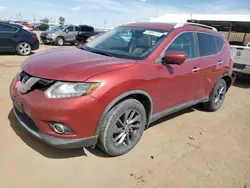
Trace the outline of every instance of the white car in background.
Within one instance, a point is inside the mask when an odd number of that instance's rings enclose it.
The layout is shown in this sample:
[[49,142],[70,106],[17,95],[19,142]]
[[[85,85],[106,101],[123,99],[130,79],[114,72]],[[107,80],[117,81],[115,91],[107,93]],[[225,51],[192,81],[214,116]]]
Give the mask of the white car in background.
[[250,41],[246,46],[240,45],[230,45],[232,53],[233,59],[234,65],[233,63],[233,68],[234,72],[244,73],[245,74],[249,74],[250,76]]

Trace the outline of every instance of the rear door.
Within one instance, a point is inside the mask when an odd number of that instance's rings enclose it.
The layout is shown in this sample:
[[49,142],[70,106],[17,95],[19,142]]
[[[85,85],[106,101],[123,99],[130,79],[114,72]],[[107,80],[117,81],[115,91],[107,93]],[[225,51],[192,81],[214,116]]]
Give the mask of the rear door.
[[16,45],[16,40],[18,39],[18,35],[17,34],[18,28],[11,25],[7,24],[0,23],[0,51],[4,52],[13,51],[15,49]]
[[224,52],[225,54],[227,49],[228,50],[225,46],[225,44],[221,38],[208,33],[203,33],[197,32],[197,40],[199,48],[199,53],[198,54],[200,62],[199,63],[200,72],[198,92],[198,97],[201,98],[209,96],[209,95],[213,88],[218,78],[223,74],[225,65],[230,61],[230,56],[228,56],[228,59],[225,59]]

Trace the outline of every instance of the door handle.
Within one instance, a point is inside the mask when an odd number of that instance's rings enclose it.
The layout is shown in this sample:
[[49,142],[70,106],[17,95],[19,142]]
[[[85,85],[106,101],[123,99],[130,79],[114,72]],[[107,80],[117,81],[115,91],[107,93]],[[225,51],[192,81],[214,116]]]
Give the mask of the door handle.
[[216,64],[221,65],[225,62],[221,61],[217,61],[219,62]]
[[200,68],[196,67],[192,69],[192,72],[196,72],[200,71]]

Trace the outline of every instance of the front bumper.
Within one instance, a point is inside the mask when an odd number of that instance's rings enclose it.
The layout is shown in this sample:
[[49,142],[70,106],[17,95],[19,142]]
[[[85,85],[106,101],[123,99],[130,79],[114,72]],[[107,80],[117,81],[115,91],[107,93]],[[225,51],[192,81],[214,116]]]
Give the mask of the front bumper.
[[95,145],[97,141],[97,137],[96,136],[85,138],[71,139],[67,139],[59,138],[47,135],[39,131],[39,130],[31,119],[27,117],[27,115],[21,113],[15,108],[13,108],[13,111],[17,120],[18,120],[21,126],[28,132],[37,138],[45,143],[57,148],[65,149],[69,149],[85,147],[91,146]]
[[[82,97],[78,97],[65,99],[48,99],[45,95],[43,90],[35,89],[28,93],[23,95],[18,92],[17,87],[18,80],[15,78],[10,86],[10,97],[12,98],[14,107],[14,112],[16,117],[22,126],[24,128],[33,135],[46,143],[55,147],[62,148],[68,148],[85,147],[90,146],[95,144],[97,139],[96,130],[99,119],[104,109],[98,100],[88,95]],[[74,134],[71,135],[59,134],[53,131],[50,126],[48,122],[54,122],[63,123],[69,127],[73,132]],[[17,106],[16,102],[20,103],[22,107],[21,110]]]
[[32,45],[32,50],[36,50],[39,49],[40,45],[39,40],[36,40]]
[[52,37],[44,36],[40,36],[40,40],[44,43],[51,43],[55,42],[55,39]]
[[250,65],[235,63],[233,65],[233,71],[236,72],[246,74],[250,74]]

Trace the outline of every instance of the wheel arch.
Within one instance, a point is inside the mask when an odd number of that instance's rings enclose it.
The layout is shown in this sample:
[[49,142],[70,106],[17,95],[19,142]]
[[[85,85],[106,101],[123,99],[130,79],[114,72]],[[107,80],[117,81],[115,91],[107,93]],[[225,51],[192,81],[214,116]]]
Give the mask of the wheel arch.
[[232,75],[233,73],[228,72],[227,70],[226,73],[225,71],[217,81],[221,79],[224,79],[226,81],[227,87],[227,91],[229,89],[234,81],[234,78],[233,80]]
[[56,41],[58,38],[62,38],[65,42],[65,37],[64,37],[60,35],[56,37]]
[[146,126],[148,125],[150,118],[152,114],[153,106],[152,98],[151,97],[146,91],[140,90],[131,90],[120,95],[114,99],[112,101],[105,109],[100,118],[97,125],[95,135],[98,136],[99,136],[101,126],[102,122],[105,117],[105,116],[114,106],[123,101],[129,98],[132,98],[137,100],[142,103],[146,111],[147,118],[147,122]]

